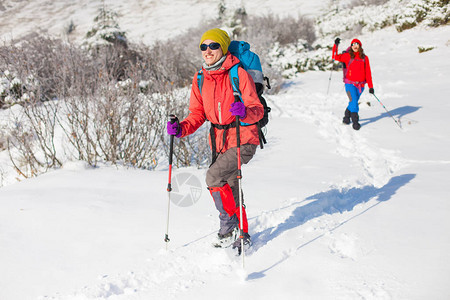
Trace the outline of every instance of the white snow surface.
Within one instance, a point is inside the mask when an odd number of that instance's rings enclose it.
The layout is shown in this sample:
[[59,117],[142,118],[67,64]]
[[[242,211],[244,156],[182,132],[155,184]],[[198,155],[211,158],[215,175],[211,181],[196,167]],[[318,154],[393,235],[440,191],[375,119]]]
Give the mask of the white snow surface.
[[[55,299],[280,299],[450,299],[450,129],[450,26],[431,29],[419,27],[399,33],[393,27],[359,36],[370,59],[376,95],[402,127],[398,126],[378,101],[365,90],[360,106],[361,130],[357,131],[341,123],[347,101],[340,72],[308,72],[287,83],[279,94],[267,97],[272,110],[272,118],[267,128],[268,143],[243,170],[243,184],[253,245],[246,254],[244,269],[240,258],[232,255],[231,251],[210,247],[218,228],[218,214],[204,183],[200,199],[194,206],[182,207],[171,204],[169,234],[171,241],[167,244],[163,241],[166,228],[168,167],[155,171],[145,171],[104,166],[94,169],[81,162],[66,164],[62,169],[0,188],[0,300]],[[162,34],[158,28],[142,21],[154,15],[167,33],[187,27],[212,5],[207,1],[110,1],[121,8],[138,34]],[[99,1],[61,1],[54,1],[53,13],[66,20],[67,7],[73,7],[74,16],[87,16],[99,5]],[[259,1],[261,8],[282,13],[297,1]],[[31,17],[34,7],[47,1],[3,1],[3,5],[24,3],[23,18]],[[206,171],[193,168],[175,169],[173,175],[189,173],[203,180]],[[184,12],[177,23],[165,21],[177,5]],[[1,19],[2,25],[8,22],[18,31],[29,31],[33,23],[22,26],[16,21]],[[317,12],[311,1],[298,1],[301,5]],[[433,50],[419,54],[418,46],[435,46]],[[5,154],[1,153],[1,165],[3,172],[8,165]],[[47,21],[56,27],[64,22],[54,19]],[[135,19],[132,6],[139,8]],[[51,4],[41,10],[50,12]]]

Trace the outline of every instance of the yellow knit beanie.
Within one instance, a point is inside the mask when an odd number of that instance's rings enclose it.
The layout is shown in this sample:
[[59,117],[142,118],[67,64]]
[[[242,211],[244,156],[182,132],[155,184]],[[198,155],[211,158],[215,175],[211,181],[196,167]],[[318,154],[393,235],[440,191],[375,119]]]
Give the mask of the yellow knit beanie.
[[228,35],[225,31],[218,28],[214,28],[207,31],[203,34],[200,41],[200,45],[206,40],[212,40],[220,44],[221,46],[222,51],[224,55],[228,52],[228,47],[231,41],[229,36]]

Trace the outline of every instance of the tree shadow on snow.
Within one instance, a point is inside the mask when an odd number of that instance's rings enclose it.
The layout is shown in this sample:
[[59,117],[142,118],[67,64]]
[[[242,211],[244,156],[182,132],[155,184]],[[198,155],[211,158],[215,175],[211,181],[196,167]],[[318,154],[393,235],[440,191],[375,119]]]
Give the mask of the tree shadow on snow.
[[[406,115],[413,113],[417,111],[423,107],[408,106],[404,106],[392,110],[390,111],[391,115],[399,120],[400,120]],[[378,116],[370,118],[368,118],[360,119],[360,123],[362,126],[371,123],[375,122],[383,118],[391,118],[391,117],[386,111]]]
[[[251,248],[251,253],[253,253],[287,231],[302,225],[308,221],[326,214],[342,213],[346,211],[351,211],[359,204],[365,203],[376,197],[378,202],[356,215],[342,222],[327,232],[333,231],[353,219],[363,214],[374,207],[385,201],[388,201],[396,193],[398,189],[407,184],[417,175],[413,174],[405,174],[391,178],[389,182],[381,188],[377,188],[373,186],[367,186],[343,190],[335,189],[313,195],[300,202],[301,203],[310,200],[314,200],[306,205],[299,206],[293,211],[291,216],[282,223],[274,227],[268,228],[259,233],[253,234],[252,238],[255,242]],[[285,255],[282,259],[262,271],[249,274],[248,279],[251,280],[260,278],[265,276],[265,272],[273,268],[287,259],[291,255]],[[296,251],[321,238],[325,234],[322,234],[317,237],[302,244],[295,249],[284,249],[287,250],[294,250]]]

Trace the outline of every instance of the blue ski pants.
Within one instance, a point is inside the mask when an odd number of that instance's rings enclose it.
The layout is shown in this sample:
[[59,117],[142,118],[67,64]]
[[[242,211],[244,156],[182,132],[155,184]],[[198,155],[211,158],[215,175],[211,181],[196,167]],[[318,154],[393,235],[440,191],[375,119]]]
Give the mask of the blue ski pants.
[[360,89],[354,85],[352,84],[346,83],[345,85],[345,89],[347,94],[349,98],[349,103],[347,107],[350,112],[354,112],[358,113],[359,111],[359,107],[358,102],[362,93],[363,93],[364,89],[364,86]]

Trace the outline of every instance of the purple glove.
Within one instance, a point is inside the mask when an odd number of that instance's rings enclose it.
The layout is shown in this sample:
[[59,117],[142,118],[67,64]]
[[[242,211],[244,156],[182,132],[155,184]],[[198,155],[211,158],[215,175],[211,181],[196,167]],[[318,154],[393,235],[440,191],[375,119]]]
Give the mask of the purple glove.
[[167,132],[169,135],[173,135],[177,137],[178,138],[180,138],[182,134],[182,131],[180,126],[178,122],[173,122],[172,124],[169,120],[169,122],[167,122]]
[[241,102],[235,102],[231,104],[231,107],[229,111],[231,112],[233,116],[239,116],[239,118],[244,119],[246,116],[246,109],[245,105]]

